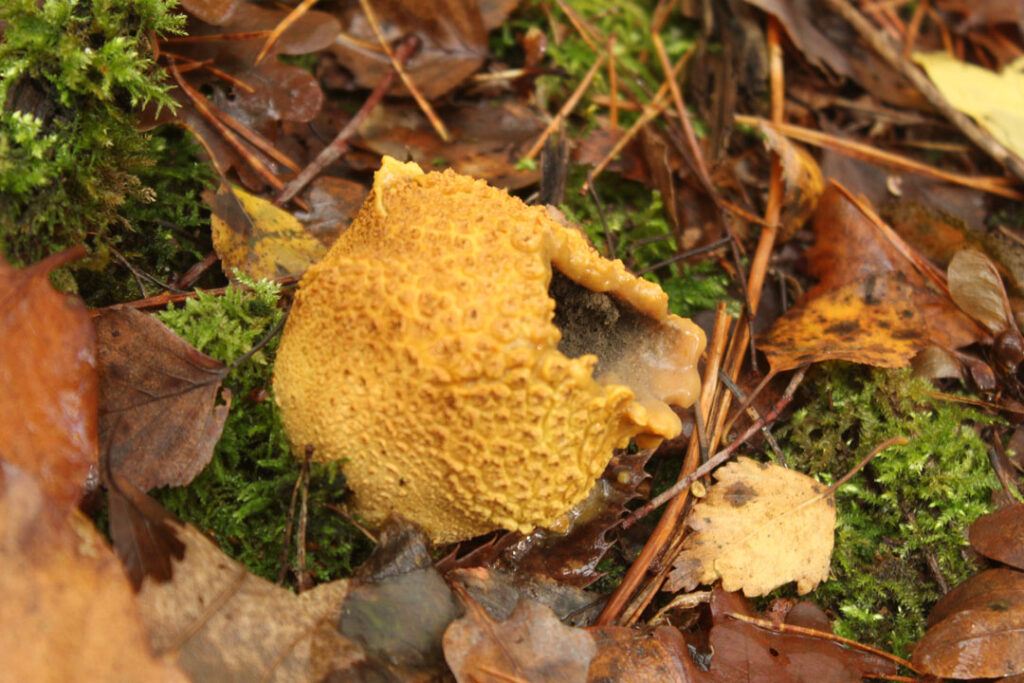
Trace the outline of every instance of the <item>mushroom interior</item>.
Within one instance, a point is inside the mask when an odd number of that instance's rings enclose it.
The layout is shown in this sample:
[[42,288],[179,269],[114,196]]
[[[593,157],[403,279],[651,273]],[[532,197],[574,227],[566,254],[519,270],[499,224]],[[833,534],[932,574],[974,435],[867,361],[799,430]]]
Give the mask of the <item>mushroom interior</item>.
[[598,358],[593,377],[602,385],[620,384],[633,391],[637,403],[645,409],[646,415],[640,426],[656,439],[647,439],[645,445],[656,443],[659,439],[676,437],[681,430],[681,422],[669,405],[689,407],[695,400],[699,385],[694,368],[697,360],[688,336],[672,321],[679,319],[674,316],[658,321],[640,312],[627,302],[607,293],[590,291],[554,268],[548,294],[555,300],[554,323],[562,334],[558,349],[572,359],[591,353]]

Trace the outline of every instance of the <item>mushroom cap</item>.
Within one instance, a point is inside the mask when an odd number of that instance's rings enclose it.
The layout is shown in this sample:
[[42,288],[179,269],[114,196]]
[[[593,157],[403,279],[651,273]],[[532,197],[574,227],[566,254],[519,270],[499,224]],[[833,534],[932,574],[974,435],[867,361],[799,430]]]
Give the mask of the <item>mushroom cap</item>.
[[[690,406],[700,389],[696,363],[705,343],[703,332],[691,322],[667,313],[667,295],[655,284],[629,274],[621,262],[603,259],[578,230],[558,223],[543,207],[531,207],[484,182],[449,171],[425,174],[417,165],[386,157],[359,215],[320,262],[309,269],[300,283],[275,362],[274,388],[286,432],[297,456],[312,445],[315,460],[341,462],[358,514],[374,525],[395,511],[423,527],[435,542],[451,542],[503,528],[528,532],[536,526],[549,526],[585,497],[616,449],[638,434],[663,439],[678,435],[682,425],[668,405]],[[599,356],[589,352],[571,358],[558,349],[563,335],[554,322],[556,302],[549,294],[554,266],[576,288],[609,294],[628,315],[644,320],[638,354],[617,354],[594,375]]]

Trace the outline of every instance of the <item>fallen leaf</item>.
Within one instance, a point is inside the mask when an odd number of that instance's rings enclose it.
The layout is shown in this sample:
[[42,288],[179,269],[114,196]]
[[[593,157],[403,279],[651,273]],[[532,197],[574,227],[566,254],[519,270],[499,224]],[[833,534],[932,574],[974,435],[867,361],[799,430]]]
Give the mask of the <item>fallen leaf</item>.
[[982,252],[972,249],[964,249],[957,252],[950,261],[947,271],[948,284],[951,297],[961,309],[986,328],[992,336],[997,336],[1011,325],[1012,313],[1002,280],[994,264]]
[[467,594],[483,608],[493,620],[501,621],[507,619],[519,602],[525,598],[549,607],[562,622],[572,626],[588,626],[600,610],[602,603],[594,594],[573,586],[564,584],[518,570],[507,570],[480,566],[466,569],[456,569],[444,574],[448,582],[457,582],[465,588]]
[[699,583],[710,584],[720,577],[725,591],[742,590],[748,596],[761,596],[790,581],[797,581],[798,594],[806,593],[827,578],[833,545],[836,516],[834,497],[826,492],[826,487],[805,475],[777,465],[741,458],[717,469],[714,474],[716,482],[688,516],[687,523],[692,530],[675,562],[665,587],[669,591],[689,590]]
[[596,567],[616,540],[619,523],[627,513],[626,504],[642,495],[637,489],[646,484],[649,476],[643,468],[655,451],[642,448],[635,453],[618,452],[613,458],[602,477],[592,489],[587,499],[573,509],[569,529],[561,533],[545,529],[539,529],[515,542],[502,555],[503,564],[514,570],[550,578],[561,584],[585,587],[603,576]]
[[731,593],[717,587],[712,592],[711,604],[713,624],[710,634],[711,661],[707,676],[709,681],[728,683],[736,681],[757,681],[761,683],[788,683],[792,681],[842,681],[857,682],[870,675],[870,678],[892,676],[897,673],[897,667],[893,662],[878,656],[845,647],[835,642],[804,635],[775,632],[731,618],[728,614],[738,614],[749,617],[758,617],[747,600],[737,593]]
[[982,555],[1019,569],[1024,569],[1024,504],[1017,502],[978,518],[969,528],[968,534],[971,545]]
[[363,185],[350,180],[327,176],[320,176],[312,181],[303,198],[310,204],[310,211],[297,211],[294,215],[309,233],[325,244],[331,244],[354,218],[368,194],[368,189]]
[[914,53],[913,60],[924,68],[929,78],[952,106],[975,119],[977,123],[1003,145],[1018,155],[1024,155],[1024,58],[1017,59],[998,73],[985,68],[964,62],[943,51],[931,53]]
[[698,671],[689,653],[686,641],[678,629],[668,626],[660,626],[648,633],[625,627],[601,627],[588,630],[597,645],[597,653],[591,662],[587,677],[588,681],[614,681],[618,683],[642,683],[655,680],[661,683],[688,683],[706,680],[706,676]]
[[144,579],[149,576],[153,581],[165,582],[173,579],[173,560],[183,558],[184,545],[178,537],[174,518],[155,501],[140,491],[123,477],[115,473],[110,473],[111,481],[107,481],[108,493],[109,532],[116,553],[121,560],[133,589],[138,592]]
[[[451,90],[480,68],[488,54],[487,33],[478,3],[461,0],[428,0],[412,3],[395,0],[376,0],[371,7],[385,39],[390,45],[404,36],[416,35],[423,45],[404,68],[425,98],[434,99]],[[354,73],[358,85],[365,88],[374,88],[391,68],[390,61],[380,48],[380,43],[359,3],[351,3],[337,15],[345,30],[330,49],[344,66]],[[399,93],[408,93],[400,84],[394,89]],[[491,21],[501,16],[488,14]]]
[[490,680],[582,681],[586,679],[590,663],[597,651],[596,643],[586,631],[563,625],[550,608],[530,600],[521,600],[507,620],[496,622],[477,604],[466,596],[466,616],[453,622],[444,633],[443,642],[445,658],[455,677],[461,681]]
[[[78,503],[90,468],[97,460],[96,438],[97,430],[96,414],[97,386],[93,332],[85,307],[79,298],[57,292],[48,281],[50,272],[74,255],[65,252],[23,269],[11,268],[0,255],[0,387],[0,459],[15,465],[36,478],[48,498],[66,512]],[[84,254],[84,248],[73,253]]]
[[915,353],[932,345],[954,350],[984,338],[986,333],[920,270],[931,267],[905,243],[898,246],[899,236],[882,234],[877,226],[835,187],[828,188],[819,202],[814,223],[816,243],[805,255],[810,273],[820,280],[793,308],[777,319],[760,344],[776,373],[810,362],[834,358],[883,367],[906,366]]
[[[921,672],[944,678],[994,678],[1024,673],[1024,573],[1003,569],[985,571],[969,579],[941,599],[929,620],[930,626],[913,651],[912,662]],[[936,612],[944,618],[934,620]]]
[[3,603],[0,625],[0,656],[3,680],[64,683],[70,681],[187,681],[186,677],[169,661],[152,657],[131,593],[119,563],[91,522],[75,510],[69,516],[63,506],[56,506],[34,476],[7,462],[0,462],[0,587]]
[[[196,350],[157,319],[133,309],[101,312],[95,319],[100,377],[99,429],[101,448],[109,457],[112,470],[126,478],[143,492],[164,485],[182,486],[188,484],[208,463],[222,431],[230,403],[230,393],[219,386],[229,370],[222,364]],[[225,403],[216,405],[218,393],[222,394]]]
[[214,248],[221,260],[223,270],[230,278],[235,268],[255,279],[270,279],[286,275],[300,275],[326,253],[326,247],[311,234],[298,219],[286,211],[275,206],[270,201],[252,195],[238,188],[228,189],[222,186],[212,201],[213,215],[211,219]]
[[154,651],[174,654],[180,667],[195,681],[320,681],[331,671],[344,671],[365,659],[360,647],[339,634],[335,625],[341,604],[349,588],[345,580],[320,585],[299,595],[254,575],[226,555],[193,526],[177,524],[175,530],[185,547],[183,559],[175,563],[173,578],[169,583],[145,579],[136,599]]

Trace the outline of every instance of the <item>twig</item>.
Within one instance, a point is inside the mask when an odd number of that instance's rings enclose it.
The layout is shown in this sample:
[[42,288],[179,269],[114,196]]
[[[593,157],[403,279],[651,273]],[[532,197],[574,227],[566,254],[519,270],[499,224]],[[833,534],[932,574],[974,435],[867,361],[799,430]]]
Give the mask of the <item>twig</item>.
[[[119,310],[127,308],[144,309],[163,307],[169,304],[176,304],[196,296],[201,292],[214,295],[219,295],[224,293],[227,287],[178,293],[164,293],[139,300],[115,304],[97,309],[91,309],[91,315],[95,316],[104,311]],[[269,280],[282,285],[292,284],[298,281],[298,276],[292,275],[286,275]]]
[[560,109],[524,156],[525,159],[534,159],[543,147],[547,139],[576,106],[590,85],[607,55],[603,52],[595,61],[573,93]]
[[300,18],[310,10],[319,0],[303,0],[300,4],[291,9],[289,13],[271,32],[263,46],[254,61],[254,65],[260,64],[276,43],[280,36]]
[[406,72],[403,63],[399,61],[395,53],[391,48],[384,36],[371,6],[369,0],[359,0],[363,12],[382,48],[389,59],[393,69],[398,75],[443,142],[448,142],[450,137],[446,128],[429,103]]
[[706,462],[623,520],[622,526],[627,529],[649,513],[688,489],[693,482],[710,473],[727,460],[755,433],[768,424],[775,421],[792,399],[809,366],[805,364],[798,369],[791,379],[784,393],[766,414],[751,424],[743,434],[717,453]]
[[[378,104],[392,85],[396,73],[394,69],[387,72],[357,112],[336,136],[333,141],[322,150],[315,159],[284,187],[274,201],[275,205],[280,206],[292,199],[314,178],[349,149],[348,141],[370,113]],[[418,37],[412,36],[400,42],[394,54],[396,60],[401,64],[408,60],[419,47],[420,43]]]
[[903,57],[898,46],[894,45],[887,36],[878,31],[869,21],[846,0],[824,0],[826,6],[850,24],[864,41],[886,62],[909,81],[922,96],[976,145],[988,155],[1011,171],[1020,180],[1024,181],[1024,160],[999,142],[975,123],[971,118],[954,108],[923,72]]
[[[628,570],[595,622],[598,626],[611,624],[618,618],[636,590],[641,584],[650,566],[671,538],[686,503],[686,496],[680,496],[671,501],[640,553]],[[709,414],[717,384],[718,369],[725,351],[729,320],[724,304],[719,304],[708,350],[701,393],[699,400],[703,408],[703,414]],[[699,449],[697,439],[691,437],[680,476],[685,478],[686,474],[693,471],[697,467]]]
[[776,623],[771,621],[730,612],[724,616],[767,630],[783,633],[789,633],[832,641],[853,649],[863,651],[893,662],[916,673],[921,673],[912,663],[895,655],[861,643],[824,631],[782,623]]
[[[282,540],[282,547],[279,562],[279,572],[277,580],[277,585],[283,585],[288,572],[289,567],[288,558],[290,554],[291,538],[295,516],[295,512],[300,486],[303,480],[303,473],[300,469],[300,474],[297,478],[291,495],[286,524]],[[305,449],[307,458],[312,454],[313,447],[310,443]]]
[[736,115],[733,121],[744,125],[772,127],[783,135],[802,142],[831,150],[850,157],[884,165],[900,171],[910,172],[930,178],[964,186],[1020,201],[1024,201],[1024,194],[1010,187],[1008,179],[995,176],[972,176],[953,173],[934,168],[916,161],[910,158],[889,152],[855,141],[845,139],[819,131],[791,124],[775,123],[757,117],[745,115]]

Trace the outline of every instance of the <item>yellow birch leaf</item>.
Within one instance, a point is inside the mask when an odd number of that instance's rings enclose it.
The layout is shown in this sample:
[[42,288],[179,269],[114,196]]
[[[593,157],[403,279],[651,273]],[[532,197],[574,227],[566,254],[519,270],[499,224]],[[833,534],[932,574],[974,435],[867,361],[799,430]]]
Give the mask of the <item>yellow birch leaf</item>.
[[1024,155],[1024,58],[1020,58],[1009,64],[999,73],[961,61],[944,52],[930,53],[915,53],[913,57],[915,62],[922,66],[931,80],[953,107],[974,118],[979,125],[1005,146],[1018,155]]
[[222,185],[213,199],[212,234],[213,246],[221,261],[223,270],[229,277],[235,268],[256,279],[270,279],[287,275],[300,275],[326,253],[326,247],[320,242],[291,214],[273,205],[270,201],[252,195],[236,187],[228,189]]
[[824,485],[805,475],[777,465],[741,458],[716,470],[716,481],[705,498],[694,507],[688,518],[688,524],[693,531],[686,540],[666,583],[666,590],[691,590],[698,583],[709,584],[720,578],[725,591],[742,590],[747,597],[761,596],[790,581],[796,581],[799,594],[807,593],[828,576],[836,518],[834,498]]

